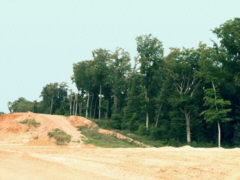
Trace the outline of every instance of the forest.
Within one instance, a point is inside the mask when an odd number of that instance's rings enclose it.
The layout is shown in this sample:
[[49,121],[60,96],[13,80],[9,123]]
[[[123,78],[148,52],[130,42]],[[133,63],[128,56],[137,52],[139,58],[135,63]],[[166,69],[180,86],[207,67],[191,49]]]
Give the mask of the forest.
[[77,115],[104,122],[109,129],[124,130],[144,136],[154,140],[160,140],[168,144],[186,144],[202,146],[219,146],[231,147],[240,146],[240,18],[236,18],[227,21],[212,31],[219,40],[210,46],[200,42],[197,48],[171,48],[169,53],[165,56],[162,41],[150,34],[136,37],[137,56],[132,60],[129,53],[120,47],[112,51],[100,48],[92,51],[92,59],[86,60],[73,64],[72,82],[76,85],[77,92],[70,90],[66,83],[50,83],[43,87],[41,94],[41,101],[29,101],[22,97],[8,104],[9,112],[24,112],[31,111],[37,113],[41,113],[65,115]]

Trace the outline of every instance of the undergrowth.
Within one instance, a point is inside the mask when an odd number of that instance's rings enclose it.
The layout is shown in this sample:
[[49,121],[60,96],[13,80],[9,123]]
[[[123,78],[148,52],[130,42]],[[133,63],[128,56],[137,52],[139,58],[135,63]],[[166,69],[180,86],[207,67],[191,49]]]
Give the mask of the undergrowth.
[[22,121],[19,123],[26,124],[28,125],[28,127],[32,126],[37,127],[41,126],[39,125],[41,124],[34,119],[26,119]]
[[113,135],[110,135],[102,134],[98,132],[98,128],[85,128],[79,127],[79,129],[83,135],[87,137],[84,141],[85,144],[92,144],[96,146],[110,148],[119,148],[136,147],[141,147],[141,146],[133,142],[129,142],[128,140],[119,139]]
[[48,133],[48,135],[50,138],[54,138],[56,140],[56,144],[59,145],[65,145],[65,144],[70,142],[71,140],[71,136],[66,133],[60,129],[56,128],[55,130],[54,128],[54,131]]

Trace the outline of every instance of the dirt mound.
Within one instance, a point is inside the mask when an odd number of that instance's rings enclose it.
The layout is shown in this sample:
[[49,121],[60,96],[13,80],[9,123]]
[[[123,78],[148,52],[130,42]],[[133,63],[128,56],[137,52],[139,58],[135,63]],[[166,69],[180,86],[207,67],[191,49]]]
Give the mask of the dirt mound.
[[91,128],[93,128],[97,127],[97,124],[83,117],[73,116],[71,116],[67,119],[76,127]]
[[[71,122],[70,119],[64,116],[55,115],[37,114],[29,112],[27,113],[21,113],[5,114],[0,117],[0,144],[19,144],[42,145],[48,145],[52,144],[55,140],[49,138],[48,133],[53,131],[56,128],[60,129],[67,133],[67,134],[71,135],[71,144],[78,143],[82,142],[81,138],[82,136],[80,132]],[[23,122],[29,120],[33,120],[37,123],[39,123],[38,127],[35,127],[27,123],[23,125]]]
[[[103,134],[114,136],[119,139],[124,140],[135,143],[143,147],[148,147],[141,143],[123,135],[110,130],[106,130],[98,127],[98,125],[90,120],[83,117],[75,116],[65,117],[67,116],[55,115],[39,114],[28,112],[26,113],[19,113],[5,114],[0,116],[0,144],[8,144],[31,145],[37,145],[41,146],[46,145],[52,145],[56,142],[53,138],[49,138],[48,133],[53,131],[57,128],[63,131],[71,136],[71,145],[82,144],[82,140],[87,138],[81,134],[79,127],[86,128],[93,128],[98,130],[98,133]],[[32,125],[28,122],[31,121]]]

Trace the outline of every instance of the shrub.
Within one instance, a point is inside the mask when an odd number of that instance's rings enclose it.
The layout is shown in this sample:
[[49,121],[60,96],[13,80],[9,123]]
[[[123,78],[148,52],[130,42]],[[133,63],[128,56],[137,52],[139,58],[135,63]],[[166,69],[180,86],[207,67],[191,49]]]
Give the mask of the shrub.
[[140,125],[137,131],[138,134],[141,135],[149,135],[149,132],[144,125]]
[[30,127],[31,126],[37,127],[40,126],[40,123],[38,122],[34,119],[26,119],[22,121],[19,123],[26,124]]
[[171,146],[175,147],[179,147],[185,144],[182,144],[179,140],[172,138],[171,137],[168,141],[168,145]]
[[67,143],[65,142],[69,143],[71,140],[71,136],[66,133],[63,131],[57,128],[55,129],[54,130],[54,131],[48,133],[48,135],[50,138],[54,138],[56,141],[57,145],[63,145]]
[[157,140],[161,138],[161,133],[160,129],[155,127],[151,127],[150,130],[150,138],[154,140]]

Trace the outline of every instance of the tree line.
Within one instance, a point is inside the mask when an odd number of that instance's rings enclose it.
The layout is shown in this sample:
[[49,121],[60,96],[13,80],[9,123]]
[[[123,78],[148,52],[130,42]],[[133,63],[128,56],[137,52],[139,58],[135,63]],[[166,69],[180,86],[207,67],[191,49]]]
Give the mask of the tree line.
[[70,90],[65,83],[51,83],[43,87],[41,94],[42,99],[40,102],[34,101],[32,102],[22,98],[8,104],[10,112],[20,112],[31,111],[39,113],[44,113],[68,115],[79,115],[87,118],[98,119],[107,123],[110,128],[126,130],[156,139],[168,142],[172,141],[176,143],[194,143],[198,144],[205,143],[229,146],[238,146],[240,143],[240,18],[235,18],[226,22],[213,30],[220,42],[213,42],[212,47],[200,42],[198,48],[171,48],[170,53],[164,56],[164,50],[162,42],[151,34],[136,37],[137,53],[133,63],[128,52],[121,48],[117,48],[113,51],[100,48],[92,51],[92,59],[87,60],[83,60],[73,65],[73,70],[72,81],[76,86],[78,91],[74,92]]

